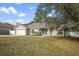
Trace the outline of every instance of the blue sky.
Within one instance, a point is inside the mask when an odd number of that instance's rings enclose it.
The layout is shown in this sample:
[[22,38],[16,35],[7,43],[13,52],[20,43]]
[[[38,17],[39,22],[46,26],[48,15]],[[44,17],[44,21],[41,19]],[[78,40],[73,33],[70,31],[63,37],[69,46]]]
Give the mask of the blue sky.
[[37,6],[40,4],[36,3],[0,3],[0,22],[8,22],[14,24],[16,24],[16,22],[24,23],[28,23],[32,21],[35,16],[35,12],[37,8]]

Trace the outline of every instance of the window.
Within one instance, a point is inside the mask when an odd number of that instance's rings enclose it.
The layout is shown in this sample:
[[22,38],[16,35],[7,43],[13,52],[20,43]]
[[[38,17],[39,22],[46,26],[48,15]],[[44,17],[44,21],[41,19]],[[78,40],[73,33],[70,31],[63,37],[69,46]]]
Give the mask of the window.
[[34,33],[34,29],[32,29],[32,33]]
[[47,34],[47,29],[43,29],[42,32],[43,34]]
[[58,34],[63,34],[63,32],[61,28],[59,31],[58,29]]
[[47,34],[47,30],[46,28],[44,34]]

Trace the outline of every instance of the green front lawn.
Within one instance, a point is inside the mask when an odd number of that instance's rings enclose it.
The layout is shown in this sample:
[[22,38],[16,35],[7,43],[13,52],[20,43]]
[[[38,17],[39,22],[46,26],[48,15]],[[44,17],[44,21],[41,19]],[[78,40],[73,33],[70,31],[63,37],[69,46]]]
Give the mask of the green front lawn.
[[65,38],[61,37],[63,38],[57,37],[0,37],[0,55],[7,55],[5,56],[10,55],[14,56],[17,55],[21,55],[19,56],[24,55],[32,55],[30,56],[36,55],[34,56],[41,55],[42,56],[43,55],[47,56],[48,55],[52,56],[53,55],[79,55],[79,42],[73,39],[76,39],[74,38]]

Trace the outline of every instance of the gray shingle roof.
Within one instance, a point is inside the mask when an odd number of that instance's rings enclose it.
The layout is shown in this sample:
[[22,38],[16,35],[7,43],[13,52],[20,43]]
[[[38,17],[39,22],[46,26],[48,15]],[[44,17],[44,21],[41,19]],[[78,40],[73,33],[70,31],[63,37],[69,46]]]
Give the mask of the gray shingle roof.
[[28,24],[23,24],[17,23],[15,26],[15,28],[19,26],[20,25],[21,25],[28,28],[46,28],[45,23],[41,22],[43,23],[39,22],[38,23],[34,23]]
[[45,23],[43,23],[37,22],[39,23],[33,23],[26,26],[29,28],[45,28]]

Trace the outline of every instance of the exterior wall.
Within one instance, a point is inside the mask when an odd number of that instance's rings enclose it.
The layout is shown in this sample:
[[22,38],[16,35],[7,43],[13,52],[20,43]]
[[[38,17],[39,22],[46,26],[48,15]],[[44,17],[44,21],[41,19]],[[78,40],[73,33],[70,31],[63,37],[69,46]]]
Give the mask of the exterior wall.
[[47,32],[47,36],[51,36],[50,30],[48,28]]
[[54,30],[52,32],[52,36],[57,36],[58,35],[58,31]]
[[8,29],[0,29],[0,35],[9,35],[10,34],[10,30]]
[[64,36],[64,31],[62,31],[62,34],[58,34],[58,30],[53,29],[55,30],[52,31],[52,35],[49,29],[47,30],[47,34],[42,35],[45,36]]
[[58,31],[54,30],[52,31],[52,35],[51,33],[49,29],[48,29],[46,34],[43,34],[43,36],[58,36]]
[[62,34],[58,34],[58,31],[54,29],[52,32],[52,35],[51,34],[51,33],[48,29],[47,34],[47,36],[60,36],[64,36],[64,31]]
[[46,36],[59,36],[58,33],[58,31],[54,29],[52,32],[52,35],[49,29],[47,30],[47,34],[44,35]]

